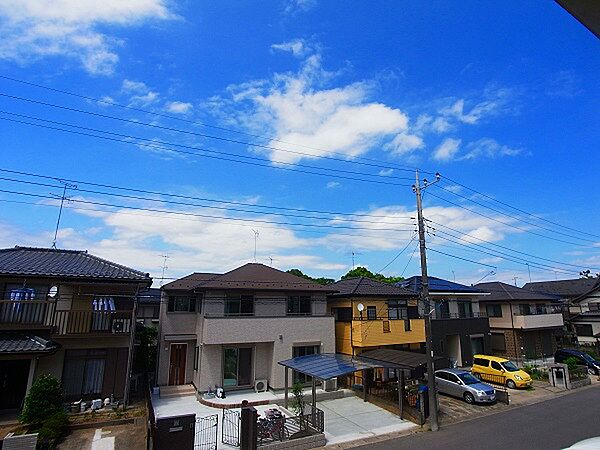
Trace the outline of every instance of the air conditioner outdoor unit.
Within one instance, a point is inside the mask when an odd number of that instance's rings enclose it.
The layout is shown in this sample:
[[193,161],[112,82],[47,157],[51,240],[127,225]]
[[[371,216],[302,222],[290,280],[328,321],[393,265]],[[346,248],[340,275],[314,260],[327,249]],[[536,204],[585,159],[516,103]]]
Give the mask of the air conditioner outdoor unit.
[[256,380],[254,384],[254,388],[257,393],[260,392],[266,392],[268,388],[268,381],[266,380]]
[[324,383],[324,390],[328,392],[337,390],[337,378],[331,378],[333,379],[326,380]]

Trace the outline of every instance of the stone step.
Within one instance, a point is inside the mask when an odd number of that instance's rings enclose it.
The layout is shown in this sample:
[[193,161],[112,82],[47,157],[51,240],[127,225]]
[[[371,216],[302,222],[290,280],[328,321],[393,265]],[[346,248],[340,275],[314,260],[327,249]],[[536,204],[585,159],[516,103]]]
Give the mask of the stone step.
[[190,384],[191,385],[160,386],[160,398],[180,397],[187,396],[192,396],[196,394],[196,390],[194,386]]

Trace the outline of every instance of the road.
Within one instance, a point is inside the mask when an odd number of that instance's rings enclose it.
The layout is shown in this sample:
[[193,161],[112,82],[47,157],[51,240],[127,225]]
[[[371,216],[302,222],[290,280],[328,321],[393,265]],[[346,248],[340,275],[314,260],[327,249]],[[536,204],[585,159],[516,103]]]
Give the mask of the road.
[[504,450],[511,449],[544,450],[563,449],[581,440],[600,435],[600,386],[596,386],[538,403],[516,408],[503,412],[443,427],[440,431],[420,433],[358,448],[371,450],[398,449],[469,449]]

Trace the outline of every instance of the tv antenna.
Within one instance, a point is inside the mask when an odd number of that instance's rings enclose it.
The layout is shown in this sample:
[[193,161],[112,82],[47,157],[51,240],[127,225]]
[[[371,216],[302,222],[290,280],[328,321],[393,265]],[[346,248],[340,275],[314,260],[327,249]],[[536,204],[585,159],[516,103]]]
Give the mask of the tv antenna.
[[[63,192],[60,198],[61,201],[58,215],[56,225],[53,242],[52,244],[52,248],[56,249],[57,237],[61,219],[63,207],[65,200],[70,201],[66,196],[67,189],[70,188],[77,189],[77,185],[67,182],[63,180],[58,180],[63,186]],[[50,195],[55,195],[54,193]]]
[[258,261],[257,260],[256,258],[257,250],[257,241],[259,237],[259,231],[254,229],[252,229],[252,231],[254,235],[254,262]]
[[521,278],[515,275],[513,278],[515,287],[517,287],[517,279]]
[[167,263],[167,259],[171,258],[167,255],[169,254],[163,254],[165,255],[160,255],[163,259],[162,272],[161,276],[160,287],[162,287],[164,282],[165,274],[166,269],[168,268]]

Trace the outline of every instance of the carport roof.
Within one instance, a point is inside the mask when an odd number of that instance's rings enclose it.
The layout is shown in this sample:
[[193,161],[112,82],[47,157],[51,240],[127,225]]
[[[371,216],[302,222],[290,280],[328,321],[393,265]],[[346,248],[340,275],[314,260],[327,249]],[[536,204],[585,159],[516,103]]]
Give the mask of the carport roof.
[[322,380],[326,380],[358,371],[368,369],[383,367],[382,363],[366,360],[357,356],[353,356],[338,354],[325,353],[323,354],[317,354],[302,356],[279,362],[279,364],[305,374]]
[[[415,369],[427,363],[427,358],[425,354],[393,349],[383,349],[378,349],[368,350],[361,353],[360,357],[365,360],[370,360],[374,362],[380,363],[381,366],[390,367],[394,367],[406,369]],[[433,357],[434,361],[444,359],[440,357]]]

